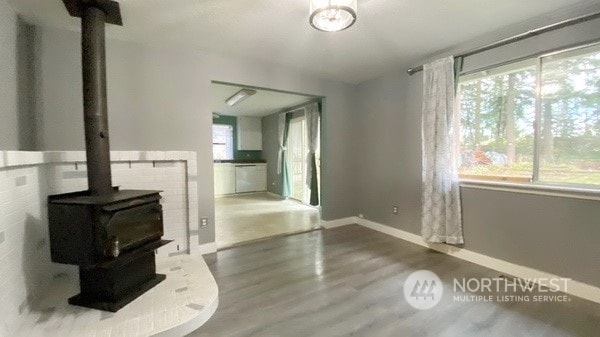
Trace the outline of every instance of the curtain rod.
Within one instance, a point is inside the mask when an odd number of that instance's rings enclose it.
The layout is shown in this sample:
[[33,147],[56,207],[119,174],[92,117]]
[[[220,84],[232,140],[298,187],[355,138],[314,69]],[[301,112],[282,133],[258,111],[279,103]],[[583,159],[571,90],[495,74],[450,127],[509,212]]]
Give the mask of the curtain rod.
[[[562,28],[585,22],[600,18],[600,12],[595,12],[593,13],[584,15],[562,21],[532,30],[507,38],[498,41],[487,45],[458,54],[456,57],[466,57],[493,49],[529,38],[535,36]],[[407,74],[412,75],[423,70],[423,65],[407,69]]]
[[279,113],[287,114],[288,113],[292,113],[303,108],[308,105],[312,103],[317,103],[322,99],[318,98],[316,98],[300,104],[298,104],[298,105],[286,108],[280,111]]

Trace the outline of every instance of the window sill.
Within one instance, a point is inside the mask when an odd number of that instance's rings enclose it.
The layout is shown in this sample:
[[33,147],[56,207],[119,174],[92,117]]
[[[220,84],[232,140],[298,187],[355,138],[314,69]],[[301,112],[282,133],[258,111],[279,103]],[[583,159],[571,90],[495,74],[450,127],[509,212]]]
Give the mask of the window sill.
[[484,189],[520,193],[570,198],[593,200],[600,200],[600,189],[585,188],[566,186],[559,186],[535,183],[523,183],[507,182],[472,179],[460,179],[460,186],[466,188]]

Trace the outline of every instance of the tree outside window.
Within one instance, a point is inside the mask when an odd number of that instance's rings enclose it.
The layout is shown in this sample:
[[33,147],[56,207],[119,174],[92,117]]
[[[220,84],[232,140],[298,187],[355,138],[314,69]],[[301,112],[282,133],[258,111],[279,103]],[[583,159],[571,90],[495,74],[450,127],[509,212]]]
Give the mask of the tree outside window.
[[[460,117],[454,126],[460,135],[460,146],[458,158],[459,173],[465,178],[489,179],[526,182],[534,180],[549,183],[600,185],[600,47],[598,45],[554,54],[550,56],[518,62],[477,73],[461,76],[459,82],[459,104]],[[536,92],[539,88],[541,95],[536,99]],[[536,125],[541,131],[536,135]],[[540,75],[540,87],[536,84]]]

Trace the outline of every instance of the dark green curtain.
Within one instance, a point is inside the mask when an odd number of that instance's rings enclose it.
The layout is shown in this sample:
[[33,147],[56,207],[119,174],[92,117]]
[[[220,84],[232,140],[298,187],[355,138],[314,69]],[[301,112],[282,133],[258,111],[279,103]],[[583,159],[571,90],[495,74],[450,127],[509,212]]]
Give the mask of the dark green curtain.
[[[291,195],[291,188],[290,175],[288,169],[287,160],[287,156],[288,152],[287,150],[283,151],[282,156],[281,170],[282,174],[282,196],[286,198]],[[292,116],[291,114],[286,114],[285,119],[284,136],[284,140],[283,145],[286,149],[288,145],[288,138],[290,123]]]
[[320,108],[317,103],[313,103],[309,105],[305,109],[307,124],[307,136],[309,144],[309,151],[308,164],[310,169],[309,186],[311,192],[310,199],[310,205],[315,206],[319,206],[319,193],[318,174],[316,160],[316,154],[319,136],[320,112]]
[[311,193],[310,198],[310,205],[314,206],[318,206],[319,204],[319,197],[318,178],[316,160],[316,156],[313,152],[313,154],[310,154],[310,164],[312,168],[311,173],[312,171],[312,176],[311,180],[310,189]]

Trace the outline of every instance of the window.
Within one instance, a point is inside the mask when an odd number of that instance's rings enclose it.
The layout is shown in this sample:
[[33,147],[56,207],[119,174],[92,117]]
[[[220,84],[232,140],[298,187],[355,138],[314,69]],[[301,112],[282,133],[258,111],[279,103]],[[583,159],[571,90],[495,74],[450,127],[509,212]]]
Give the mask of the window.
[[540,117],[539,170],[539,181],[548,182],[559,182],[600,185],[600,46],[594,46],[544,57],[541,61],[542,74],[541,81]]
[[233,125],[215,124],[213,126],[213,158],[216,160],[233,160]]
[[600,187],[600,44],[555,53],[533,59],[513,63],[488,70],[460,76],[458,93],[459,117],[455,121],[455,128],[460,136],[458,161],[459,173],[462,178],[490,179],[523,182],[536,182],[564,184],[582,184]]

